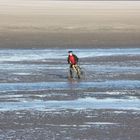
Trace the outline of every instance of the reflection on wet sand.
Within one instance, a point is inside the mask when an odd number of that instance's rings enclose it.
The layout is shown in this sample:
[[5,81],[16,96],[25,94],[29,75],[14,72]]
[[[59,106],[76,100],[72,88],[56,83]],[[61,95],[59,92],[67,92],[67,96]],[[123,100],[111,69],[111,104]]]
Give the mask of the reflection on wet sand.
[[117,48],[111,48],[109,49],[75,49],[74,51],[80,58],[80,66],[85,70],[86,78],[78,80],[74,79],[72,80],[68,79],[68,65],[66,61],[67,53],[68,49],[60,49],[59,54],[57,49],[1,49],[0,52],[1,56],[0,65],[0,79],[1,77],[0,86],[0,139],[8,139],[9,137],[13,139],[77,139],[118,139],[122,140],[130,138],[130,139],[139,140],[139,126],[138,122],[140,121],[140,99],[139,95],[140,89],[140,82],[139,78],[140,70],[140,48],[127,48],[123,49]]

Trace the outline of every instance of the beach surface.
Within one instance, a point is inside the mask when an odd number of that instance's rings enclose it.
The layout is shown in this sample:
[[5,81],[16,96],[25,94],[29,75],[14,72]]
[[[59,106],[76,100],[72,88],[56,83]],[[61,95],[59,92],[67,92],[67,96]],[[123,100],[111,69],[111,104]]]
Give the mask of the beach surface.
[[117,139],[121,140],[128,139],[139,140],[140,122],[140,48],[127,48],[119,49],[121,48],[95,49],[84,49],[72,49],[80,57],[80,65],[85,73],[85,77],[78,79],[70,79],[68,72],[69,70],[66,58],[67,58],[67,49],[1,49],[0,52],[1,57],[0,62],[0,135],[0,139],[23,139],[30,140],[34,139],[51,140],[56,139],[61,140],[70,139],[74,140],[85,139],[96,139],[100,140],[105,139],[113,140]]
[[[31,0],[27,1],[19,0],[1,0],[0,3],[0,91],[0,140],[139,140],[140,136],[140,57],[140,42],[139,38],[140,34],[140,2],[125,1],[121,2],[89,2],[59,1]],[[75,78],[70,80],[69,75],[69,66],[67,63],[68,50],[72,50],[79,58],[79,64],[84,72],[84,76],[80,79]]]

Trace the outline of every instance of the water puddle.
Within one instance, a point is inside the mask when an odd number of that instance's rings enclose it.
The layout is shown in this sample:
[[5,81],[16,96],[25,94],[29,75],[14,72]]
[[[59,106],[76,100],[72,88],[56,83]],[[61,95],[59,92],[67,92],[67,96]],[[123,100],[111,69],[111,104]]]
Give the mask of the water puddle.
[[0,90],[1,92],[10,91],[32,91],[49,90],[63,90],[80,89],[86,89],[90,88],[101,89],[134,89],[140,89],[140,81],[138,80],[124,80],[112,81],[113,80],[109,81],[93,82],[82,82],[78,81],[72,82],[47,82],[29,83],[0,83]]
[[82,109],[113,109],[130,110],[135,110],[140,111],[140,99],[114,99],[111,98],[99,99],[88,97],[85,98],[80,98],[76,100],[72,100],[64,101],[66,100],[61,101],[53,100],[46,101],[40,100],[29,101],[17,102],[7,102],[6,104],[1,102],[0,105],[0,111],[17,110],[27,110],[31,109],[44,111],[49,109],[57,109],[55,110],[64,109],[75,109],[73,110]]

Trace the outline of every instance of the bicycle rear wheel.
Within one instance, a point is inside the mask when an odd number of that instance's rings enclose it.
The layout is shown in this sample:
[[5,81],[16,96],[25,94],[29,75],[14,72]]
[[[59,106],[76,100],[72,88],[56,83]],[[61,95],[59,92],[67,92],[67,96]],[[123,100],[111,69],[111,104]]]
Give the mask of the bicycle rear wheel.
[[74,79],[78,77],[77,72],[72,68],[70,68],[69,73],[70,78],[73,78]]
[[86,79],[85,78],[86,73],[85,75],[85,69],[80,67],[81,66],[78,66],[80,74],[80,78],[82,79]]

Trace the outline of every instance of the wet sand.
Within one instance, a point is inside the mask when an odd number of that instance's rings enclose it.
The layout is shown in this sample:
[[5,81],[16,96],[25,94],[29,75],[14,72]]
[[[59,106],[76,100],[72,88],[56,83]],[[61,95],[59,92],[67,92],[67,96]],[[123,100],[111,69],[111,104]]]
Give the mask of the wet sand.
[[[97,139],[101,140],[104,139],[108,139],[112,140],[119,139],[121,140],[128,139],[138,140],[140,135],[139,136],[140,127],[138,122],[140,121],[139,116],[140,114],[132,111],[108,110],[90,110],[86,109],[88,110],[81,110],[77,111],[73,110],[60,110],[59,112],[54,110],[55,111],[47,111],[43,112],[37,111],[31,110],[33,111],[22,111],[4,112],[0,114],[1,116],[0,118],[2,122],[1,123],[0,127],[1,135],[1,139],[29,139],[27,140],[36,139],[43,139],[41,140],[50,139]],[[12,124],[10,123],[13,122]]]
[[140,48],[130,48],[116,49],[112,48],[104,49],[72,49],[80,58],[80,65],[85,72],[85,77],[79,80],[77,79],[72,80],[68,78],[68,65],[66,59],[68,49],[51,49],[1,49],[0,52],[1,56],[0,65],[0,75],[1,79],[0,82],[0,139],[24,139],[29,140],[36,139],[49,140],[58,139],[72,139],[76,140],[83,139],[96,139],[100,140],[105,139],[117,139],[121,140],[128,139],[138,140],[140,135],[139,134],[140,124],[139,126],[140,116],[140,95],[139,97],[140,89]]

